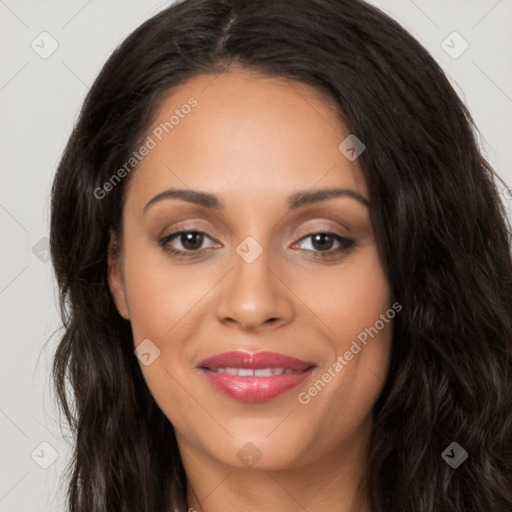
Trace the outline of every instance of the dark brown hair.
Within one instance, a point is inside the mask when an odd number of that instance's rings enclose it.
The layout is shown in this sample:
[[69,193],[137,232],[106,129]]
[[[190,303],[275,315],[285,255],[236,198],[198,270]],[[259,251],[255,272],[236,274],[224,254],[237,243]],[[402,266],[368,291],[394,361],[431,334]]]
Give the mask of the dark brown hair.
[[[479,150],[473,118],[438,65],[422,46],[395,21],[377,9],[359,0],[185,0],[174,4],[141,25],[116,49],[91,87],[59,165],[52,190],[51,253],[60,293],[63,334],[54,359],[53,376],[60,404],[75,436],[73,457],[69,465],[68,501],[70,512],[159,512],[185,509],[186,481],[172,426],[154,400],[145,383],[134,350],[130,324],[119,315],[109,292],[107,258],[109,231],[120,232],[126,178],[101,200],[93,194],[123,165],[141,141],[162,100],[173,88],[200,74],[227,72],[234,66],[311,85],[339,106],[345,126],[367,145],[358,161],[367,183],[371,201],[371,216],[383,265],[394,297],[404,308],[395,319],[390,370],[382,392],[374,408],[374,422],[365,480],[374,512],[460,512],[479,511],[510,512],[512,508],[512,326],[511,315],[512,293],[511,228],[495,185],[498,178]],[[468,452],[468,459],[454,470],[440,456],[454,440]]]

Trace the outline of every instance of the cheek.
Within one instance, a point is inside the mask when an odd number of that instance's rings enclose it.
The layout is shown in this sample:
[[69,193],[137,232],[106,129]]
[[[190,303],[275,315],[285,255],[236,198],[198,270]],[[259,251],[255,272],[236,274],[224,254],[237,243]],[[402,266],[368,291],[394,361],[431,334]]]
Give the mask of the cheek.
[[320,325],[324,324],[328,328],[327,335],[334,340],[338,352],[343,348],[344,344],[375,323],[390,307],[390,294],[389,287],[376,251],[372,246],[348,259],[343,264],[318,271],[315,275],[304,280],[294,288],[298,296],[305,301],[310,311],[314,314]]
[[354,426],[368,413],[381,390],[387,374],[391,345],[393,322],[396,312],[392,307],[390,289],[376,250],[362,251],[352,260],[323,275],[318,275],[316,281],[308,280],[300,292],[302,297],[309,297],[308,305],[318,318],[318,325],[329,327],[326,333],[330,348],[317,375],[320,381],[304,391],[301,403],[309,403],[308,408],[321,410],[321,414],[338,422],[337,413],[341,405],[352,411]]
[[[130,245],[127,239],[124,266],[124,276],[130,311],[130,319],[135,347],[148,338],[159,348],[159,355],[153,359],[154,352],[151,353],[152,361],[147,365],[140,363],[142,374],[151,393],[156,402],[177,429],[189,432],[194,432],[194,418],[201,417],[201,410],[199,406],[194,411],[186,387],[189,369],[186,350],[187,333],[194,332],[193,317],[194,309],[211,286],[206,275],[200,275],[192,270],[171,265],[165,252],[141,247],[137,244]],[[189,414],[182,413],[189,410]]]
[[[396,312],[391,308],[389,287],[376,253],[368,250],[350,264],[315,284],[323,287],[325,292],[322,296],[317,293],[311,300],[316,300],[316,306],[311,306],[329,329],[330,350],[317,374],[317,378],[298,391],[297,398],[299,405],[297,412],[304,420],[305,424],[312,423],[310,418],[322,418],[319,425],[311,425],[311,434],[317,450],[329,452],[334,444],[357,435],[368,418],[384,384],[388,370],[391,345],[393,320]],[[383,321],[381,315],[385,316],[387,322]]]
[[173,329],[187,324],[189,315],[205,295],[210,287],[207,271],[191,266],[186,268],[172,265],[166,253],[162,250],[152,248],[143,250],[135,248],[131,251],[127,243],[127,248],[125,260],[125,284],[130,310],[130,319],[136,343],[139,338],[153,338],[162,340],[172,335]]

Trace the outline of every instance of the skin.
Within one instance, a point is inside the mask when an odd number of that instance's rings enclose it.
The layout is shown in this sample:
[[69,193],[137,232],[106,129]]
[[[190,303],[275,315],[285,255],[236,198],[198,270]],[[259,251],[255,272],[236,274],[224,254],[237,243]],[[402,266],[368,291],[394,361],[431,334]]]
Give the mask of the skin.
[[[161,352],[148,366],[141,363],[142,373],[158,405],[173,424],[188,480],[188,506],[207,511],[349,511],[365,462],[372,421],[372,408],[381,391],[388,369],[393,321],[386,324],[307,405],[299,402],[298,393],[308,390],[350,347],[353,340],[391,307],[390,289],[380,261],[367,206],[350,197],[336,197],[288,212],[285,199],[297,191],[338,187],[349,189],[370,200],[357,160],[350,162],[337,147],[349,135],[331,102],[312,87],[237,69],[215,76],[202,75],[177,88],[163,101],[148,135],[193,96],[199,104],[154,147],[131,176],[124,205],[121,249],[109,251],[110,287],[120,314],[131,322],[135,346],[148,338]],[[208,356],[232,350],[272,351],[316,363],[315,373],[300,386],[264,403],[247,403],[224,396],[210,386],[196,365]],[[227,206],[216,212],[175,198],[156,202],[144,212],[144,206],[155,196],[172,187],[190,189],[216,194]],[[210,248],[199,257],[178,259],[167,252],[157,241],[180,227],[207,233],[203,241],[188,243],[180,236],[167,244],[179,250]],[[355,245],[336,255],[337,240],[316,245],[307,232],[335,234],[355,240]],[[248,264],[235,250],[250,235],[263,248],[260,257]],[[250,452],[247,443],[253,443],[262,457],[249,467],[237,454]],[[328,251],[333,255],[322,259],[320,253]]]

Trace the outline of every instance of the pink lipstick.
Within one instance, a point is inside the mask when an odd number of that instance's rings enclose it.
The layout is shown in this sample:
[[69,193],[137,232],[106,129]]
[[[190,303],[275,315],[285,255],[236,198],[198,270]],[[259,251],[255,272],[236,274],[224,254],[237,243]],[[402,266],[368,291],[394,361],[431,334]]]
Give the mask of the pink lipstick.
[[232,351],[210,357],[200,362],[199,366],[211,386],[218,391],[234,399],[247,402],[262,402],[273,398],[299,385],[312,373],[315,367],[314,363],[303,361],[295,358],[272,352],[259,352],[254,354],[240,351]]

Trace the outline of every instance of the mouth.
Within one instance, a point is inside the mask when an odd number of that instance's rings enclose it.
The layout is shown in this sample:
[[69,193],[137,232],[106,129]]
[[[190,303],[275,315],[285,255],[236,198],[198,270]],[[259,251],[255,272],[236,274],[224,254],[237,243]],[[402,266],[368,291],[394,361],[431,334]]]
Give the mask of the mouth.
[[233,399],[246,402],[263,402],[282,394],[299,385],[312,374],[316,366],[314,363],[303,361],[295,358],[272,352],[261,352],[253,354],[240,351],[235,351],[216,355],[200,362],[198,366],[213,389]]
[[215,368],[217,369],[206,368],[217,373],[224,373],[230,375],[236,375],[242,377],[252,376],[261,377],[270,377],[276,375],[287,374],[291,374],[298,373],[298,371],[280,367],[272,367],[259,369],[245,368],[236,368],[228,367],[224,368]]

